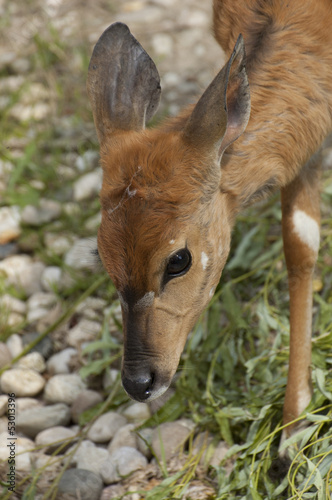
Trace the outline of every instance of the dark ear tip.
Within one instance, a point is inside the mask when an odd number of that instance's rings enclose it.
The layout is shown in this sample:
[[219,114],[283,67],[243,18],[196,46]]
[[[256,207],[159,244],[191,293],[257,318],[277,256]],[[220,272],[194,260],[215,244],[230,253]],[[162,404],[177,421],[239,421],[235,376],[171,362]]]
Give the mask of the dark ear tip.
[[110,25],[102,34],[100,38],[100,39],[104,39],[107,37],[111,37],[122,38],[126,36],[131,33],[130,32],[129,28],[126,24],[119,22],[115,22]]

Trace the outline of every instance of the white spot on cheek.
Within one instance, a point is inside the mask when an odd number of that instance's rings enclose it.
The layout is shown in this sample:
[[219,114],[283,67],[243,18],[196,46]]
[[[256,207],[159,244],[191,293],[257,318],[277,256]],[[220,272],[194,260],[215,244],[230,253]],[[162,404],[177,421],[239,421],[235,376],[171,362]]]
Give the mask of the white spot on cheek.
[[318,224],[315,219],[311,217],[302,210],[296,210],[293,215],[293,222],[294,230],[297,235],[302,242],[306,244],[316,253],[318,253],[319,246],[320,240],[320,233]]
[[207,265],[209,259],[205,252],[202,252],[201,255],[201,261],[203,269],[204,270],[206,269]]
[[172,245],[175,243],[175,240],[173,239],[169,241],[169,244]]
[[134,306],[134,311],[137,311],[148,307],[152,305],[154,298],[154,292],[150,291],[151,292],[147,292],[141,299],[140,298]]

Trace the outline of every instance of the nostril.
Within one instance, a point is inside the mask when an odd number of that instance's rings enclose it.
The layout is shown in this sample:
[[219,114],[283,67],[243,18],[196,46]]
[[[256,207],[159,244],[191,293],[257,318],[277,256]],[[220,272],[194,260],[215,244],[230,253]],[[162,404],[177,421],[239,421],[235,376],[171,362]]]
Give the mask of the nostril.
[[124,376],[122,378],[122,383],[124,388],[129,395],[134,399],[139,401],[143,401],[147,399],[151,396],[153,388],[155,378],[154,374],[140,376],[134,379]]

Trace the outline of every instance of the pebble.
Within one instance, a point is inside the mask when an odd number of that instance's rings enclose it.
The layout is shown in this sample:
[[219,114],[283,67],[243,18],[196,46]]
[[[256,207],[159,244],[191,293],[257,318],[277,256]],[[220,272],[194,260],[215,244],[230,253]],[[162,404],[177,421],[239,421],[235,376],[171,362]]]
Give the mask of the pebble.
[[110,389],[114,384],[120,377],[120,370],[114,369],[106,369],[104,373],[102,381],[103,389],[109,391]]
[[28,323],[33,323],[44,317],[48,314],[50,309],[57,303],[57,297],[52,293],[41,292],[37,292],[30,297],[27,303],[28,309],[27,319]]
[[73,238],[68,236],[62,235],[57,234],[59,233],[44,233],[44,242],[47,248],[54,254],[58,256],[62,256],[65,252],[69,251],[73,243]]
[[47,308],[48,309],[55,305],[57,301],[57,297],[54,293],[38,292],[37,292],[30,297],[27,302],[28,310],[33,310],[39,307]]
[[100,468],[100,474],[105,484],[109,484],[120,481],[122,477],[127,476],[133,472],[146,467],[148,463],[146,457],[134,448],[125,446],[116,450],[110,455],[109,459],[102,464]]
[[21,337],[17,334],[12,334],[8,339],[6,343],[12,358],[14,358],[21,354],[23,350],[23,342]]
[[166,422],[160,425],[153,431],[152,440],[152,446],[154,453],[159,460],[165,460],[167,461],[173,456],[181,451],[183,445],[188,439],[194,428],[194,423],[186,419],[182,419],[174,422]]
[[46,401],[53,403],[65,403],[71,405],[81,391],[82,392],[85,388],[86,390],[86,386],[78,374],[58,374],[55,375],[47,381],[44,391],[44,397]]
[[89,297],[88,297],[77,306],[76,311],[79,313],[84,314],[85,310],[88,309],[92,309],[98,311],[102,311],[106,308],[107,304],[106,300],[96,297],[91,296]]
[[149,404],[136,402],[127,407],[122,413],[127,419],[130,423],[131,422],[139,424],[143,423],[144,421],[151,417],[151,413],[148,405]]
[[6,371],[1,375],[0,382],[2,391],[6,393],[15,393],[17,397],[34,396],[41,392],[44,387],[45,383],[45,379],[38,373],[34,370],[30,369],[17,368],[13,368]]
[[45,429],[56,426],[64,426],[68,424],[70,420],[70,411],[68,406],[62,403],[57,404],[36,408],[28,409],[17,414],[16,427],[17,431],[33,438],[40,432]]
[[115,450],[124,446],[131,447],[137,449],[137,437],[134,431],[136,426],[133,424],[127,424],[120,428],[116,433],[114,437],[110,443],[107,450],[111,453],[115,451]]
[[65,258],[65,264],[75,269],[92,269],[95,265],[95,260],[93,252],[97,247],[97,240],[95,236],[90,238],[83,238],[76,240],[70,250],[66,253]]
[[42,355],[38,352],[29,352],[28,354],[24,356],[16,363],[15,367],[20,368],[26,369],[28,368],[37,371],[38,373],[42,373],[45,371],[46,367],[45,361]]
[[[73,430],[63,426],[56,426],[44,430],[38,433],[35,439],[36,445],[43,447],[46,454],[59,454],[59,453],[63,454],[66,449],[73,443],[73,438],[77,435]],[[66,441],[68,441],[65,446]],[[56,449],[58,452],[56,453]]]
[[[15,441],[15,470],[25,472],[30,472],[32,467],[31,458],[31,453],[26,450],[30,450],[34,448],[34,442],[24,437],[17,437]],[[5,432],[0,435],[0,460],[7,461],[11,450],[12,451],[8,445],[12,441],[12,437],[6,432]]]
[[60,267],[56,266],[49,266],[44,269],[44,270],[41,277],[41,283],[44,290],[48,292],[52,292],[53,290],[58,288],[61,281],[62,271]]
[[69,500],[73,500],[78,498],[81,500],[99,500],[103,487],[103,483],[99,475],[87,470],[79,469],[68,469],[62,475],[58,485],[58,491],[56,499],[61,500],[65,498]]
[[101,223],[101,217],[102,219],[101,212],[98,212],[96,215],[92,216],[86,220],[85,225],[86,230],[90,232],[95,234],[97,231]]
[[20,222],[21,218],[19,209],[17,206],[5,207],[0,207],[0,245],[4,245],[17,238],[21,233]]
[[173,49],[173,40],[171,36],[167,34],[163,33],[159,33],[157,34],[156,34],[152,37],[151,42],[154,52],[158,55],[169,55],[172,53]]
[[22,254],[8,257],[0,262],[0,271],[4,271],[7,276],[8,284],[12,285],[21,290],[27,295],[29,296],[41,290],[41,276],[45,266],[40,262],[34,262],[30,256]]
[[104,443],[109,442],[120,428],[127,424],[127,421],[125,417],[117,413],[111,411],[104,414],[97,418],[90,428],[87,434],[88,439],[96,443]]
[[21,398],[17,398],[16,401],[16,409],[18,413],[20,413],[26,410],[34,408],[39,408],[43,406],[43,402],[37,399],[28,397],[23,397]]
[[97,167],[99,158],[99,154],[97,151],[93,150],[87,150],[80,156],[78,156],[75,162],[75,165],[78,170],[82,172],[93,168]]
[[25,302],[14,297],[8,294],[4,294],[0,299],[0,307],[2,307],[11,312],[13,312],[18,313],[23,315],[26,313],[27,307],[26,302]]
[[53,200],[41,198],[38,206],[32,205],[26,205],[23,210],[21,215],[22,221],[26,224],[34,226],[39,226],[52,221],[56,219],[60,216],[61,212],[61,204],[58,202]]
[[5,343],[1,342],[0,343],[0,370],[5,366],[10,363],[10,362],[12,358],[13,357],[9,348]]
[[229,447],[226,442],[221,441],[217,446],[210,461],[210,465],[214,467],[219,467],[220,463],[225,457],[225,456],[229,449]]
[[94,446],[87,449],[85,453],[79,453],[77,456],[77,468],[82,469],[88,470],[95,473],[99,475],[100,474],[100,470],[105,461],[107,461],[111,458],[107,450],[103,448]]
[[149,459],[150,459],[152,455],[151,448],[152,438],[154,430],[153,428],[146,427],[146,428],[139,430],[137,434],[137,449],[145,456]]
[[67,337],[67,342],[69,346],[76,347],[80,347],[83,342],[89,342],[95,340],[97,336],[101,329],[101,325],[99,322],[93,321],[83,318],[73,328],[69,330]]
[[[43,338],[42,338],[35,346],[30,349],[30,352],[38,352],[42,355],[45,360],[47,360],[50,356],[52,354],[53,348],[52,340],[47,336]],[[28,345],[39,337],[39,333],[35,332],[31,332],[24,334],[22,337],[23,345],[24,347]]]
[[70,369],[69,365],[72,357],[77,355],[78,353],[77,349],[69,347],[51,356],[48,360],[46,364],[48,373],[51,375],[60,374],[66,374],[70,373]]
[[87,410],[102,402],[103,398],[98,392],[91,390],[85,390],[80,392],[74,401],[71,408],[71,413],[72,419],[74,423],[79,423],[79,418],[82,413]]
[[97,196],[101,188],[102,182],[102,172],[101,168],[98,168],[94,171],[86,174],[82,176],[74,183],[73,188],[73,196],[75,201],[77,202]]
[[0,395],[0,417],[2,417],[7,412],[8,404],[8,395]]

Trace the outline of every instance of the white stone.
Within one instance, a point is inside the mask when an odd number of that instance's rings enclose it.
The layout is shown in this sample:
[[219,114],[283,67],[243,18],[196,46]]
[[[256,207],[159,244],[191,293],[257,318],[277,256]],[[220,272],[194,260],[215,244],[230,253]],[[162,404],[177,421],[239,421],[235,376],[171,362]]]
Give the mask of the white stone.
[[25,302],[14,297],[8,294],[4,294],[0,299],[0,307],[11,312],[15,312],[24,315],[26,312],[27,307]]
[[[23,437],[17,437],[14,447],[13,451],[15,452],[15,468],[19,471],[30,472],[31,468],[31,455],[28,450],[33,450],[34,446],[34,442],[27,438]],[[11,450],[8,446],[9,442],[13,441],[11,436],[6,432],[0,433],[0,461],[7,461]]]
[[86,309],[93,309],[99,311],[103,311],[107,305],[107,304],[106,300],[96,297],[91,297],[88,297],[78,305],[76,311],[83,314]]
[[92,150],[88,150],[83,153],[83,155],[77,157],[75,164],[76,168],[80,171],[85,171],[94,167],[98,164],[99,155],[97,151]]
[[22,353],[23,347],[22,338],[17,334],[12,334],[8,339],[6,343],[12,357],[13,358],[14,358]]
[[43,357],[39,352],[35,351],[36,352],[31,352],[24,356],[16,363],[15,367],[20,368],[27,368],[32,369],[38,372],[38,373],[42,373],[45,371],[46,367],[45,361]]
[[56,304],[58,299],[57,298],[55,294],[51,293],[42,292],[38,292],[34,294],[28,299],[28,300],[27,304],[30,311],[41,307],[50,309],[51,308]]
[[127,424],[119,429],[110,443],[108,447],[109,454],[113,452],[117,449],[124,446],[128,446],[137,449],[137,443],[138,439],[134,431],[136,426],[133,424]]
[[151,41],[154,52],[158,55],[169,55],[172,53],[173,49],[173,41],[171,36],[167,34],[163,33],[158,33],[153,36]]
[[54,220],[58,218],[61,213],[61,204],[57,201],[41,198],[38,206],[33,205],[29,205],[25,206],[22,212],[21,216],[24,223],[34,226],[38,226],[49,222]]
[[70,361],[73,356],[77,355],[78,351],[74,348],[70,347],[51,356],[48,360],[46,364],[48,373],[52,375],[59,374],[66,374],[70,373],[69,365]]
[[0,207],[0,244],[5,244],[14,239],[18,237],[21,233],[20,223],[21,219],[19,208],[15,206],[10,207]]
[[109,442],[120,428],[127,424],[127,419],[123,416],[115,412],[108,412],[98,417],[95,421],[90,428],[87,434],[88,439],[96,443],[104,443]]
[[41,407],[43,406],[43,404],[40,400],[33,398],[27,397],[23,397],[21,398],[17,398],[16,401],[16,409],[18,414],[19,414],[26,410]]
[[109,460],[109,454],[107,450],[103,448],[97,446],[88,448],[86,453],[80,453],[77,462],[77,468],[82,469],[88,470],[97,474],[100,475],[100,470],[104,463]]
[[105,390],[109,390],[111,386],[112,387],[119,377],[120,373],[120,370],[114,369],[106,369],[104,374],[103,377],[103,389]]
[[81,441],[78,445],[74,445],[75,449],[75,451],[71,454],[72,449],[71,447],[68,451],[68,455],[71,455],[71,464],[73,465],[77,465],[78,460],[83,456],[88,456],[91,450],[92,449],[96,447],[96,445],[91,441],[86,439]]
[[100,474],[105,483],[108,484],[119,481],[123,477],[127,476],[137,470],[144,469],[147,465],[147,458],[134,448],[125,446],[116,450],[111,454],[109,459],[102,464],[100,468]]
[[89,342],[95,340],[97,336],[101,329],[101,325],[100,323],[83,318],[73,328],[69,330],[67,337],[67,341],[70,346],[74,347],[78,347],[84,342]]
[[20,255],[16,255],[5,258],[0,264],[0,272],[4,271],[7,276],[8,283],[15,286],[16,288],[21,289],[29,296],[41,290],[41,276],[45,266],[40,262],[34,262],[30,256],[22,254]]
[[[43,430],[38,433],[35,439],[36,446],[41,446],[46,448],[45,452],[53,453],[56,450],[63,444],[67,441],[67,445],[71,443],[76,434],[73,430],[63,426],[56,426]],[[61,450],[58,452],[63,453]]]
[[44,393],[44,397],[48,402],[57,403],[65,403],[71,405],[80,392],[86,389],[86,384],[82,380],[79,375],[75,374],[58,374],[49,379],[45,387]]
[[301,241],[307,245],[314,253],[318,253],[320,241],[320,235],[319,226],[316,220],[314,219],[302,210],[296,209],[293,215],[293,224],[294,230],[297,235]]
[[73,243],[73,238],[55,233],[45,233],[44,240],[45,244],[50,251],[56,255],[61,255],[70,250]]
[[37,321],[48,314],[50,309],[55,305],[57,301],[57,297],[51,293],[41,292],[37,292],[30,297],[27,303],[28,307],[28,311],[27,318],[28,323],[32,323]]
[[86,174],[82,176],[74,183],[73,188],[73,197],[76,202],[84,200],[92,197],[97,196],[100,191],[102,183],[102,170],[99,168],[94,171]]
[[95,261],[94,257],[93,252],[97,247],[97,240],[94,236],[90,238],[83,238],[76,241],[71,248],[65,255],[65,264],[76,269],[90,269],[95,267]]
[[34,370],[30,369],[14,368],[4,372],[1,376],[0,383],[2,391],[6,393],[15,393],[17,397],[34,396],[41,392],[42,389],[44,388],[45,382],[44,378],[38,373]]
[[140,423],[141,423],[151,417],[151,413],[148,404],[144,403],[136,402],[137,403],[133,403],[125,409],[122,413],[128,420],[129,422]]
[[50,266],[45,268],[42,274],[41,279],[41,283],[44,290],[47,291],[51,292],[56,288],[58,287],[61,281],[62,271],[60,267],[56,266]]
[[2,417],[7,412],[8,404],[8,395],[0,395],[0,417]]
[[85,228],[89,231],[94,232],[98,229],[101,223],[101,217],[102,219],[101,212],[98,212],[96,215],[92,216],[86,220],[85,224]]

